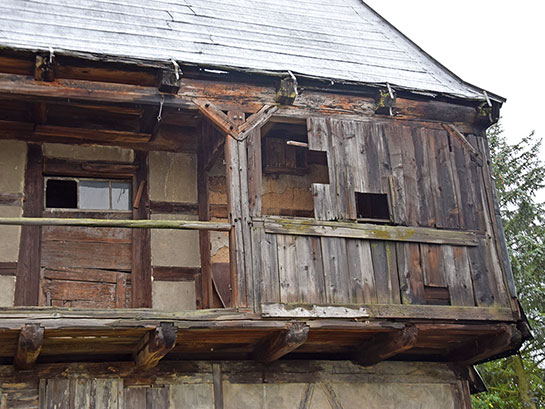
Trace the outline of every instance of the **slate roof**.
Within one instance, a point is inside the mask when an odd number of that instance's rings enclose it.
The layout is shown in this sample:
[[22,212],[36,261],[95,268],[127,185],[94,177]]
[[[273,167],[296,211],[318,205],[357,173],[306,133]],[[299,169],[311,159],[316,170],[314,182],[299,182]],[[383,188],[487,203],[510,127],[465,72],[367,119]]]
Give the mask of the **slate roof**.
[[158,61],[176,60],[180,62],[255,70],[291,72],[296,74],[340,81],[379,84],[389,83],[400,88],[446,94],[457,97],[483,100],[483,91],[464,82],[426,54],[360,0],[0,0],[0,46],[34,50],[48,50],[49,46],[59,53],[88,53],[127,58]]

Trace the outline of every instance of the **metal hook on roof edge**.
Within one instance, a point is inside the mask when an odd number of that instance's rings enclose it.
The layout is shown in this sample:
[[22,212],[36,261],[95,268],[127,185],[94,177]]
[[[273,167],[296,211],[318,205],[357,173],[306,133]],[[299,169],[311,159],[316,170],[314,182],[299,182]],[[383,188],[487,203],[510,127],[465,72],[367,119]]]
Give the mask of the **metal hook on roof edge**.
[[49,63],[52,64],[53,64],[54,54],[54,50],[51,46],[47,47],[49,48]]
[[387,88],[391,98],[394,99],[395,99],[394,93],[392,88],[391,87],[389,83],[386,83]]
[[162,113],[164,101],[164,97],[165,96],[161,95],[161,98],[159,110],[157,118],[157,122],[160,122],[162,118]]
[[489,107],[492,107],[492,104],[487,92],[484,90],[483,89],[483,93],[486,101]]
[[180,80],[180,76],[181,70],[179,64],[173,59],[171,59],[171,61],[174,67],[176,78],[177,82],[178,81]]

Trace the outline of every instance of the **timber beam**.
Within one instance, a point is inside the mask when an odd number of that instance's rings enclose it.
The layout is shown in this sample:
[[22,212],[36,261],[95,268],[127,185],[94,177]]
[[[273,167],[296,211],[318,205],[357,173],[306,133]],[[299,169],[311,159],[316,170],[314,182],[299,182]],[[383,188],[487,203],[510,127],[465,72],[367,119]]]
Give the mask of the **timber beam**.
[[135,354],[135,365],[141,369],[150,369],[158,365],[159,361],[169,352],[173,349],[176,343],[177,329],[172,323],[162,323],[152,331],[147,333],[142,339]]
[[255,361],[263,363],[270,363],[295,350],[306,342],[310,327],[304,323],[291,323],[287,329],[275,333],[268,337],[261,343],[256,346],[253,353],[253,357]]
[[19,334],[17,345],[17,348],[14,360],[14,365],[17,370],[27,370],[33,367],[40,353],[42,347],[44,335],[44,329],[37,324],[27,324],[22,329]]
[[501,333],[491,336],[486,336],[480,337],[453,350],[448,356],[448,360],[456,363],[461,366],[466,366],[476,364],[495,356],[520,349],[523,342],[521,332],[514,326],[505,326]]
[[361,344],[351,358],[356,363],[363,366],[371,366],[394,356],[411,348],[416,345],[418,334],[418,329],[414,326],[408,326],[400,330],[385,333],[374,336],[369,340]]

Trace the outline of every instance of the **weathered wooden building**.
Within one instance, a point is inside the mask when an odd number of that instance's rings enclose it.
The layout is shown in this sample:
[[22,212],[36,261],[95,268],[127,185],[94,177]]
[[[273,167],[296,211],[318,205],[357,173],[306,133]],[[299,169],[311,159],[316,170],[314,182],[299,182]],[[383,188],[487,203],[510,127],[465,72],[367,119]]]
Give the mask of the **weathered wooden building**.
[[481,386],[471,365],[516,351],[529,333],[516,297],[490,172],[485,129],[497,120],[503,99],[464,82],[430,57],[359,0],[309,1],[217,0],[5,0],[0,3],[0,375],[0,408],[356,408],[451,408],[470,408],[469,392]]

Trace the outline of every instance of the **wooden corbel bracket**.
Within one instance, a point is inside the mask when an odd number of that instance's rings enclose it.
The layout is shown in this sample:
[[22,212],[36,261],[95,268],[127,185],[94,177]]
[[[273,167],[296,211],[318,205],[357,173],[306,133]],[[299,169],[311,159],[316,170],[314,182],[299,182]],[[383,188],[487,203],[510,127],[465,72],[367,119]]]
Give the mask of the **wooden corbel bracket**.
[[36,362],[40,353],[42,347],[44,335],[44,328],[39,326],[38,324],[28,324],[20,331],[18,340],[16,354],[14,360],[14,365],[17,370],[27,370],[32,368]]
[[270,363],[295,350],[306,342],[309,330],[309,326],[304,323],[291,323],[287,329],[275,333],[268,337],[262,342],[257,345],[253,353],[253,357],[255,361],[263,363]]
[[379,334],[361,344],[353,354],[351,359],[356,363],[363,366],[371,366],[407,350],[411,348],[416,344],[419,330],[414,326],[410,325],[402,329]]
[[298,94],[297,86],[298,86],[296,77],[290,73],[292,75],[281,80],[276,92],[275,101],[281,105],[293,105]]
[[139,368],[144,370],[152,368],[158,365],[159,361],[169,352],[173,349],[176,343],[177,333],[177,328],[171,323],[161,323],[155,330],[148,332],[142,339],[139,344],[135,354],[135,365]]
[[396,96],[394,91],[388,83],[386,89],[379,89],[375,97],[375,113],[380,114],[394,116],[396,113],[396,107],[395,109],[396,101]]
[[49,55],[36,55],[35,64],[35,80],[38,81],[51,82],[55,80],[54,66],[55,64],[54,55],[51,51]]

